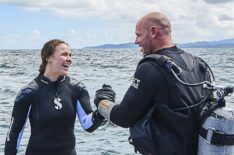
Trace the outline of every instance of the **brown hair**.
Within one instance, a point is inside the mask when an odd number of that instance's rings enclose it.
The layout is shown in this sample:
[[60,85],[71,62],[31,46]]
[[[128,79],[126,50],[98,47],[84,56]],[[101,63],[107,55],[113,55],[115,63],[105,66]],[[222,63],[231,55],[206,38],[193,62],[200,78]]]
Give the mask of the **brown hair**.
[[54,53],[56,45],[57,47],[58,45],[63,43],[69,46],[68,43],[67,43],[62,40],[56,39],[52,39],[54,40],[47,41],[44,45],[41,51],[41,58],[42,62],[39,69],[39,73],[40,75],[44,74],[45,70],[45,69],[47,62],[48,57],[52,55]]

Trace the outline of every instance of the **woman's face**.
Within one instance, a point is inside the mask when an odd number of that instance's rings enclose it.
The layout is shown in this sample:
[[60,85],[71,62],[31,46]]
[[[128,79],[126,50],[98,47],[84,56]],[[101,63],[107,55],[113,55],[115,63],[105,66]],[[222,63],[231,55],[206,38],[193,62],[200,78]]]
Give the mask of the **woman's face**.
[[47,66],[50,72],[50,74],[53,74],[55,76],[63,76],[68,74],[68,69],[72,62],[71,54],[71,50],[69,46],[67,44],[63,43],[58,45],[57,45],[53,54],[48,58],[47,62]]

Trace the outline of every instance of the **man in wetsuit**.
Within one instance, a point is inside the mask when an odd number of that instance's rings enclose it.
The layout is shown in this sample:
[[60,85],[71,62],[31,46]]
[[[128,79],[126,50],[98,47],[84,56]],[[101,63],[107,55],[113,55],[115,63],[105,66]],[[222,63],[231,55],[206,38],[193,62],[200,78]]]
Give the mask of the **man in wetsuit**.
[[[120,104],[116,104],[110,100],[112,100],[110,95],[113,90],[105,87],[97,91],[95,101],[99,111],[107,120],[117,125],[125,128],[132,127],[138,120],[142,119],[153,105],[157,105],[152,117],[155,123],[151,125],[152,133],[152,137],[154,141],[156,152],[153,154],[168,155],[187,155],[196,154],[197,150],[197,140],[198,136],[197,131],[197,122],[196,118],[198,114],[198,107],[191,108],[187,108],[201,101],[201,99],[205,94],[205,92],[201,86],[195,87],[190,87],[180,84],[171,73],[163,67],[151,61],[145,61],[138,64],[138,65],[134,75],[133,81]],[[172,59],[182,70],[181,74],[178,76],[184,81],[190,83],[196,83],[210,79],[209,73],[206,64],[204,63],[197,57],[192,56],[176,46],[173,42],[171,36],[171,26],[169,21],[164,14],[157,12],[152,12],[142,17],[136,24],[136,38],[135,43],[141,47],[141,51],[145,57],[151,54],[155,54],[164,55]],[[182,109],[183,110],[176,110],[174,109]]]
[[42,63],[40,67],[40,75],[38,76],[18,93],[14,104],[11,121],[5,144],[5,155],[16,155],[18,150],[25,123],[28,117],[29,117],[31,128],[31,133],[28,145],[27,146],[26,155],[76,155],[75,145],[76,143],[74,131],[75,120],[77,113],[81,126],[88,132],[92,132],[100,126],[104,119],[97,111],[93,112],[90,103],[90,98],[86,87],[80,82],[68,76],[67,77],[68,69],[72,61],[71,56],[71,51],[69,46],[65,41],[54,39],[46,42],[41,52]]

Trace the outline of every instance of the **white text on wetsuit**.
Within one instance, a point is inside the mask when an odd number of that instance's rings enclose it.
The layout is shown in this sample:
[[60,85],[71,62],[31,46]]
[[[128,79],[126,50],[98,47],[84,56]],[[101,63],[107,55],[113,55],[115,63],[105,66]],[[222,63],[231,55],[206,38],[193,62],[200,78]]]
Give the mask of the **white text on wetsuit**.
[[133,81],[131,85],[132,86],[137,89],[138,89],[140,81],[139,79],[133,78]]

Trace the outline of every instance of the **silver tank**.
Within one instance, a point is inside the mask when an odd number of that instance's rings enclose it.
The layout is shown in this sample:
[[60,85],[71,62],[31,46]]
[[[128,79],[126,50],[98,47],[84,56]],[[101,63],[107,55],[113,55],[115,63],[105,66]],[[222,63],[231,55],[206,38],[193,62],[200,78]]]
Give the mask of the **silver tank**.
[[199,135],[198,150],[198,155],[234,155],[234,145],[228,146],[227,145],[223,146],[219,146],[210,144],[211,134],[212,136],[213,130],[215,130],[225,134],[233,134],[234,136],[234,109],[229,107],[222,107],[224,108],[219,108],[215,110],[211,116],[209,116],[203,124],[203,128],[208,129],[208,131],[207,138],[205,139]]

